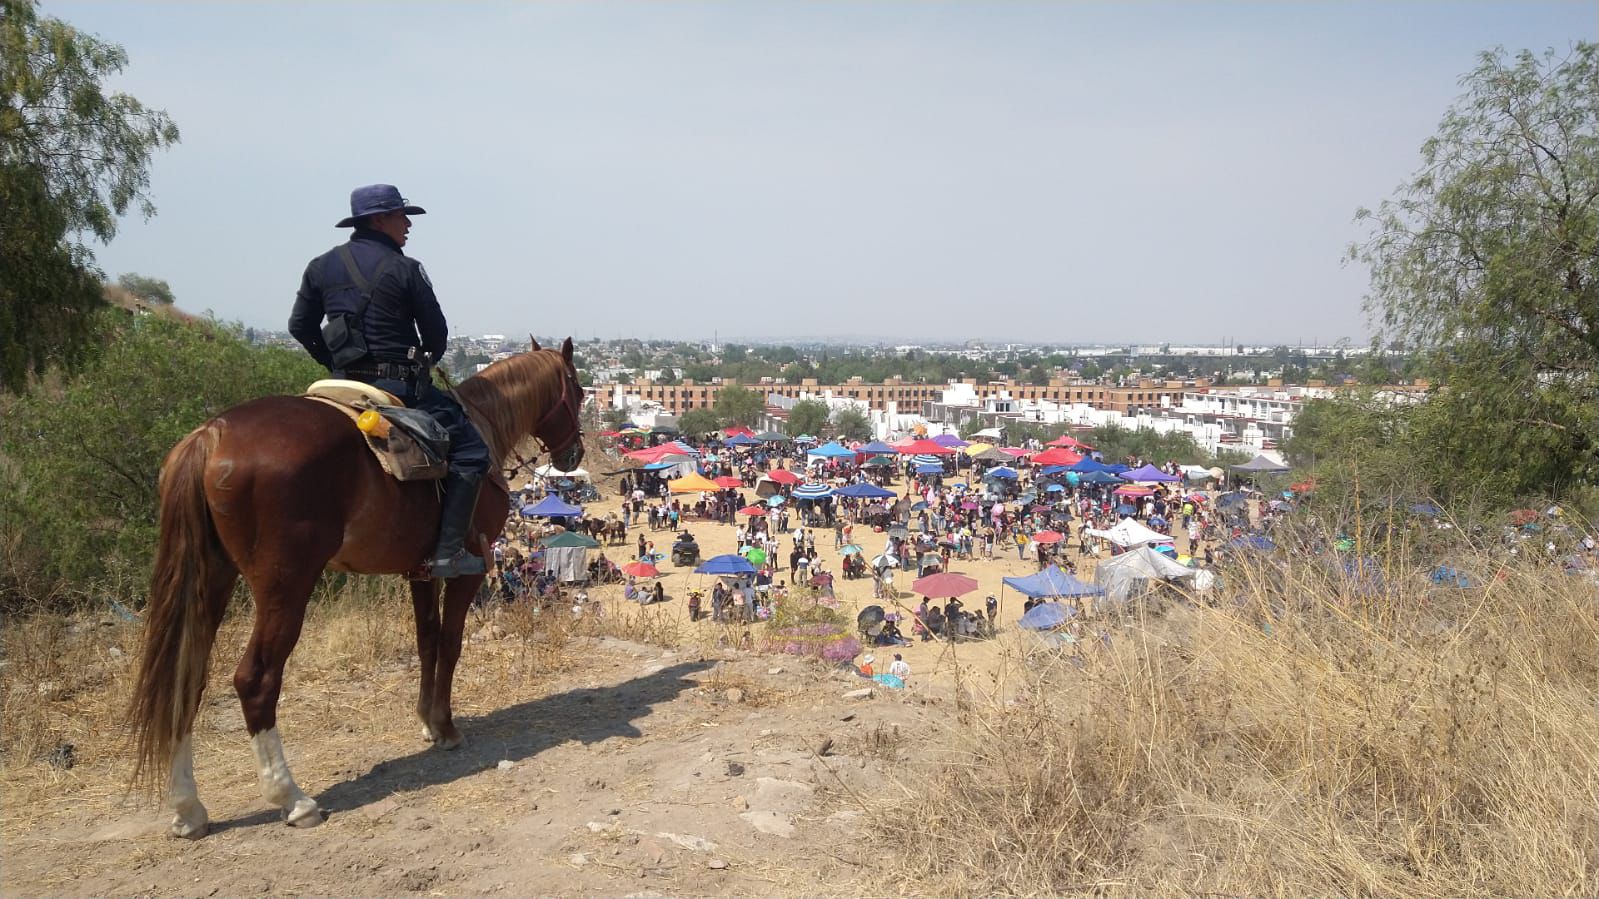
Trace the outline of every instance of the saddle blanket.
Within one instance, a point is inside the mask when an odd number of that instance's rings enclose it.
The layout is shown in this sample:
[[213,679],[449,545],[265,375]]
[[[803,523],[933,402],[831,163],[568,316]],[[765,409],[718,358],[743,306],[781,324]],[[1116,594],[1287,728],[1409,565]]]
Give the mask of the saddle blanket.
[[[395,414],[401,412],[426,418],[426,414],[407,409],[392,395],[362,382],[327,378],[313,383],[304,396],[339,410],[349,417],[353,426],[367,410],[379,412],[388,426],[362,433],[366,443],[384,471],[401,481],[435,480],[444,478],[448,470],[443,447],[426,445],[436,439],[437,435],[425,435],[429,440],[418,439],[409,429],[418,423],[398,421]],[[428,418],[425,424],[432,424],[435,431],[442,430]]]

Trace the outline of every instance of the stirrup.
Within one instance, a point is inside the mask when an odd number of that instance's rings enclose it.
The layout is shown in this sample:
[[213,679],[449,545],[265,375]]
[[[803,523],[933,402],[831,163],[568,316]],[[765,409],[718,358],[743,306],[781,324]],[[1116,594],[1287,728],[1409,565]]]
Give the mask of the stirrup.
[[486,565],[483,557],[472,555],[464,549],[447,558],[434,559],[429,564],[431,578],[446,579],[463,576],[482,575],[486,573]]

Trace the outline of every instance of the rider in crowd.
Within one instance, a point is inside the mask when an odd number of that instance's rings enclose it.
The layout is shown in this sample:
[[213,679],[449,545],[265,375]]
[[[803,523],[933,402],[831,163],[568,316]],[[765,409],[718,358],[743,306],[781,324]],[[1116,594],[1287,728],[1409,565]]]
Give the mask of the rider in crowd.
[[484,559],[467,551],[465,544],[482,480],[490,462],[488,448],[455,399],[434,387],[429,370],[445,353],[449,329],[422,263],[403,254],[412,216],[426,213],[421,207],[409,205],[395,186],[379,184],[356,188],[350,196],[350,215],[335,226],[355,228],[350,240],[313,259],[306,268],[289,321],[289,331],[334,377],[361,381],[394,395],[407,406],[428,412],[449,434],[448,466],[437,543],[429,564],[433,578],[448,578],[485,573]]

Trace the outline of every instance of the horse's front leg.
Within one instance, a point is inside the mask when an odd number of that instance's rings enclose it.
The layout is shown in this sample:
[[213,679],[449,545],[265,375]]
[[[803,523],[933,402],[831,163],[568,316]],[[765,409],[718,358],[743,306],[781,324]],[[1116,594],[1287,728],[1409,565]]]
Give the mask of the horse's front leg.
[[451,709],[453,677],[461,653],[465,624],[472,601],[485,577],[480,576],[454,578],[446,581],[443,593],[443,615],[437,642],[437,661],[428,720],[429,726],[437,736],[435,745],[448,750],[458,748],[464,741],[453,722]]
[[433,711],[440,628],[440,620],[436,582],[432,580],[410,582],[416,626],[416,640],[420,672],[420,683],[416,712],[424,726],[423,733],[424,739],[437,744],[441,736],[434,726]]

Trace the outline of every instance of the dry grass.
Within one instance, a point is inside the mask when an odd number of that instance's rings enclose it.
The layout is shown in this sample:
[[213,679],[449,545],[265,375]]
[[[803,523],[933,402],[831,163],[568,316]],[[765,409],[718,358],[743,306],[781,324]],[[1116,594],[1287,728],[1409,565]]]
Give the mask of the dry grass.
[[1378,595],[1326,574],[1316,560],[1300,558],[1285,565],[1242,565],[1230,571],[1231,601],[1223,608],[1170,604],[1164,614],[1101,622],[1109,644],[1091,632],[1073,655],[1041,650],[1013,677],[1011,700],[982,702],[948,725],[941,753],[905,773],[905,798],[888,816],[900,874],[939,893],[1211,893],[1249,895],[1593,895],[1599,887],[1595,874],[1599,737],[1595,713],[1598,635],[1594,583],[1565,576],[1552,566],[1513,568],[1478,591],[1443,590],[1396,571]]

